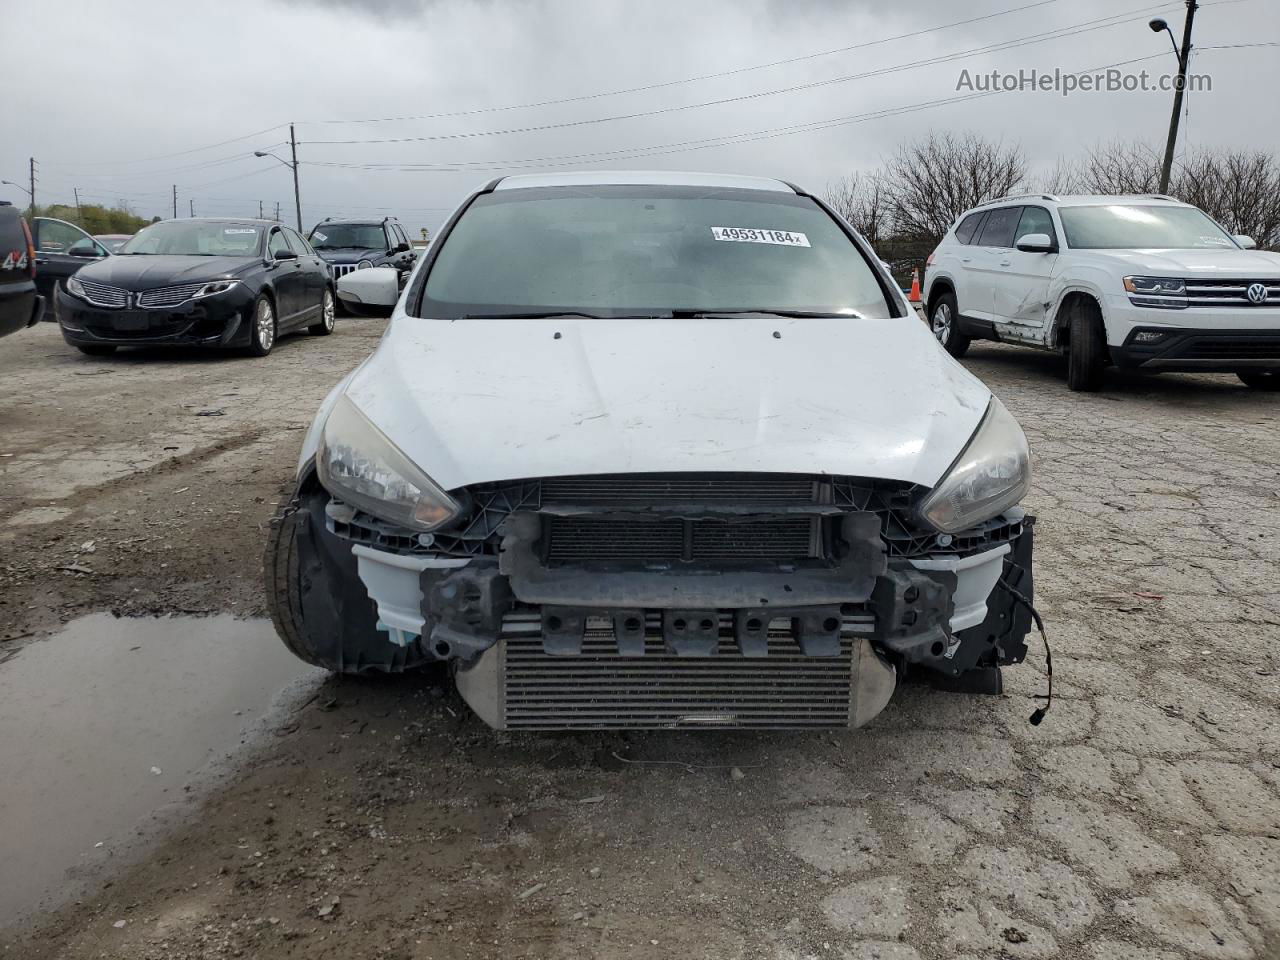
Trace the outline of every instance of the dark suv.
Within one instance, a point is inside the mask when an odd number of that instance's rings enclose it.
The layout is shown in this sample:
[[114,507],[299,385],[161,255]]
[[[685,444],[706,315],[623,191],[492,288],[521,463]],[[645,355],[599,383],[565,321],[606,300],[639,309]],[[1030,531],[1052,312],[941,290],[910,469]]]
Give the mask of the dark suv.
[[351,220],[327,219],[316,225],[308,236],[311,246],[328,263],[330,272],[334,280],[357,269],[379,266],[394,266],[404,275],[410,270],[417,257],[402,226],[396,218],[388,217],[381,220]]
[[44,299],[37,293],[35,281],[35,251],[28,226],[18,210],[7,201],[0,201],[0,336],[8,335],[39,321],[43,313]]

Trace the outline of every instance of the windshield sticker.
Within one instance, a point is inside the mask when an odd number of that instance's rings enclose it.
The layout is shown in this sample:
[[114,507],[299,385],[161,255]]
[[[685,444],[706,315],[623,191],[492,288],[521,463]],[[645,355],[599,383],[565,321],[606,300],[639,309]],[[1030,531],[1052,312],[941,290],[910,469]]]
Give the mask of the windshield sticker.
[[1201,236],[1199,239],[1201,245],[1206,246],[1215,246],[1228,247],[1232,245],[1225,237]]
[[795,246],[809,248],[810,244],[807,237],[804,233],[758,228],[724,227],[711,227],[713,239],[720,241],[758,243],[776,245]]
[[235,235],[256,234],[257,230],[254,228],[226,228],[222,231],[226,235]]
[[318,232],[313,232],[312,239],[323,242],[323,241],[327,240],[327,236],[325,234]]

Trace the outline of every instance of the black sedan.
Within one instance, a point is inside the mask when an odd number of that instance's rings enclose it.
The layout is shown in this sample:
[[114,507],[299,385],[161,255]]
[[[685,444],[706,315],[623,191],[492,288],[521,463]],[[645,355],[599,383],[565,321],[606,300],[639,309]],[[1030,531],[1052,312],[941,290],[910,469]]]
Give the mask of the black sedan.
[[181,345],[242,348],[254,356],[266,356],[281,335],[304,328],[319,336],[333,332],[335,300],[331,277],[323,261],[296,231],[271,221],[194,218],[159,222],[142,230],[122,247],[118,254],[84,267],[57,291],[60,324],[65,340],[89,355],[107,354],[122,346]]

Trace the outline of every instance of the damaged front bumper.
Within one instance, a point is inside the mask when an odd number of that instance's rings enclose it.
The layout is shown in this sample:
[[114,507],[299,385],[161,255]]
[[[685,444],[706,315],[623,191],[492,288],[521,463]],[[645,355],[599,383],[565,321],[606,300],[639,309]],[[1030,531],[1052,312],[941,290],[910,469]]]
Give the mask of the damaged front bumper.
[[[360,585],[344,585],[342,593],[365,592],[376,610],[375,630],[414,658],[450,661],[461,693],[486,723],[499,728],[585,728],[702,726],[815,727],[861,726],[881,711],[904,673],[931,671],[954,677],[974,669],[1021,662],[1031,618],[1002,582],[1030,600],[1033,519],[1016,509],[959,538],[907,536],[886,498],[823,496],[813,508],[778,508],[765,520],[753,508],[677,504],[662,508],[568,506],[503,490],[504,510],[480,509],[490,526],[432,538],[393,529],[315,490],[310,508],[331,553],[351,557]],[[806,556],[783,559],[766,555],[788,534]],[[642,562],[626,552],[634,541],[656,556]],[[798,535],[808,523],[814,533],[807,549]]]

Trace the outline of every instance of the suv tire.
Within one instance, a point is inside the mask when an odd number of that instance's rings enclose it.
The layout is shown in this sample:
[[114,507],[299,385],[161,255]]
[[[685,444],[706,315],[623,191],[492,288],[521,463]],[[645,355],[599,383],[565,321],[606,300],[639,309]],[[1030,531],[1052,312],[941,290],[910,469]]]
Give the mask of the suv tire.
[[1254,389],[1271,392],[1280,391],[1280,370],[1251,370],[1237,373],[1238,378],[1247,386]]
[[1096,306],[1084,300],[1077,300],[1071,305],[1069,318],[1070,341],[1067,353],[1068,366],[1066,383],[1071,391],[1090,392],[1098,390],[1102,384],[1104,370],[1109,358],[1101,316]]
[[971,343],[971,339],[958,331],[958,308],[954,293],[947,292],[940,295],[932,306],[929,322],[930,329],[934,336],[952,357],[959,358],[966,353]]

